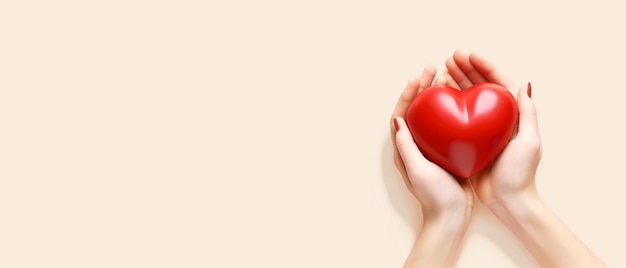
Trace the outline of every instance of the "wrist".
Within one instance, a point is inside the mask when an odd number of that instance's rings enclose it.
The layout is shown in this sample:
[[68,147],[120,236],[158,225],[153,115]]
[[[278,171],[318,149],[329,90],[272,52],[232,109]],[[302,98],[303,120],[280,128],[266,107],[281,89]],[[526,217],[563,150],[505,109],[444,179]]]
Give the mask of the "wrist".
[[447,202],[420,202],[422,208],[423,218],[423,223],[432,222],[441,222],[446,221],[450,222],[459,223],[466,221],[469,221],[474,204],[473,199],[463,198],[463,199]]
[[509,209],[509,208],[513,209],[517,206],[533,203],[540,199],[534,179],[526,183],[511,187],[505,187],[505,189],[488,191],[488,193],[478,197],[483,197],[480,201],[492,210],[497,207],[502,208]]
[[424,216],[424,222],[411,252],[403,267],[453,267],[459,252],[459,248],[461,244],[469,222],[469,218],[466,219],[464,213],[439,213],[435,215]]
[[472,207],[466,208],[461,208],[453,210],[447,210],[442,212],[434,213],[424,213],[423,225],[422,229],[429,229],[434,228],[440,231],[444,232],[455,233],[460,231],[464,231],[469,223]]
[[540,197],[538,192],[534,186],[526,190],[503,198],[489,206],[490,210],[499,218],[504,221],[508,221],[520,223],[532,220],[545,207],[543,202]]

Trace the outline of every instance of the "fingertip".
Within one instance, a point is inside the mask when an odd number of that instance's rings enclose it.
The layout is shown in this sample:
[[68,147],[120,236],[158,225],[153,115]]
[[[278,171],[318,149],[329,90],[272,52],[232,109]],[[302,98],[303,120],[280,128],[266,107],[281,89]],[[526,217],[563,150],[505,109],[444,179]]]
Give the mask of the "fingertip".
[[455,60],[459,60],[467,56],[467,52],[466,54],[463,50],[458,49],[454,51],[453,55],[453,59]]
[[528,82],[518,90],[518,101],[520,101],[524,99],[529,99],[530,101],[532,94],[532,86],[530,82]]
[[519,132],[522,133],[522,132],[527,133],[537,132],[537,115],[536,110],[534,104],[532,100],[527,93],[531,86],[531,84],[527,82],[526,86],[522,86],[518,92],[518,100],[517,98],[519,113]]
[[437,67],[432,64],[427,64],[429,65],[426,65],[420,78],[426,85],[430,84],[435,76],[437,71]]
[[436,72],[436,66],[432,64],[427,64],[424,69],[424,72]]
[[402,117],[398,116],[397,116],[392,119],[394,127],[396,131],[396,138],[397,146],[400,147],[405,146],[408,142],[412,141],[412,136],[410,136],[407,130],[408,128],[405,121]]
[[494,67],[486,58],[474,51],[468,55],[471,64],[476,68],[483,72],[489,73],[493,71],[495,69]]
[[402,116],[395,116],[392,118],[394,126],[396,129],[396,131],[398,131],[402,129],[406,128],[406,123]]
[[426,88],[432,85],[434,81],[436,74],[437,70],[435,66],[431,64],[428,64],[424,69],[420,77],[420,83],[421,83],[419,88],[418,93],[425,88]]
[[451,56],[446,59],[445,64],[447,69],[453,69],[451,68],[455,67],[455,63],[453,57]]
[[399,123],[398,120],[399,117],[395,116],[397,117],[393,117],[392,119],[392,123],[394,127],[396,132],[400,129]]
[[475,51],[472,51],[469,55],[470,60],[479,60],[484,61],[484,57]]

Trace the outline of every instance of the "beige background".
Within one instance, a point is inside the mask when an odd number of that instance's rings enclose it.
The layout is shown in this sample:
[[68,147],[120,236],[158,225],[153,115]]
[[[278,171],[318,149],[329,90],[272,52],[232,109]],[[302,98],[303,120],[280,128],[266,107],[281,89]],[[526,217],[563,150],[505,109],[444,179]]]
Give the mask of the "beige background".
[[[589,247],[614,268],[626,266],[622,245],[625,239],[623,153],[626,149],[623,126],[625,65],[624,10],[618,1],[329,1],[225,1],[0,1],[0,267],[401,267],[415,236],[418,209],[391,163],[388,118],[397,97],[409,76],[418,74],[426,63],[442,64],[455,48],[478,51],[499,65],[519,85],[531,80],[545,151],[538,175],[539,190],[547,203]],[[477,206],[457,267],[531,267],[535,264],[518,242],[484,207]]]

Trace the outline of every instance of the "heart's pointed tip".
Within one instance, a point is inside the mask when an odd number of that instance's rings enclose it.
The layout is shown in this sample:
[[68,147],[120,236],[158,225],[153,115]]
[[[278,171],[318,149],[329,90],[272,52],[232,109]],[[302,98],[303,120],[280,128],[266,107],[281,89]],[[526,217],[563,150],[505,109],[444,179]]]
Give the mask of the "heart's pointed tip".
[[471,175],[472,175],[474,174],[465,173],[459,176],[461,179],[467,179],[471,177]]

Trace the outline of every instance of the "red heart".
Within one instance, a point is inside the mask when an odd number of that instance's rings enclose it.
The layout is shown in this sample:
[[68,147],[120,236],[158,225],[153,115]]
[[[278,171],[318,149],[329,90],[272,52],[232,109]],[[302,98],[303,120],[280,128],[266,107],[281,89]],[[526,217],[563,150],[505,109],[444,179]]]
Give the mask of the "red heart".
[[465,178],[472,176],[484,168],[502,152],[508,143],[517,124],[518,112],[516,101],[509,91],[498,85],[490,83],[479,83],[463,91],[445,86],[436,86],[425,89],[416,96],[408,108],[405,118],[412,136],[418,147],[425,157],[455,175]]

